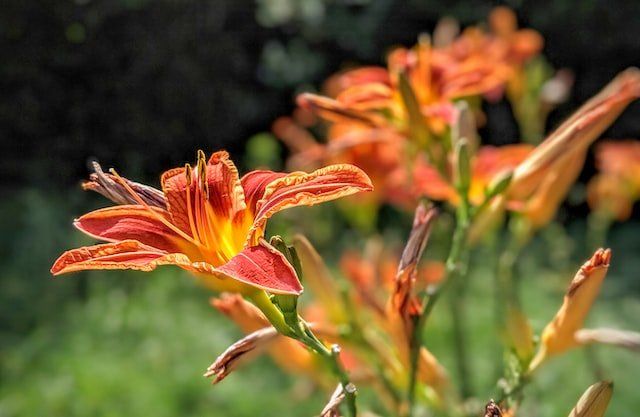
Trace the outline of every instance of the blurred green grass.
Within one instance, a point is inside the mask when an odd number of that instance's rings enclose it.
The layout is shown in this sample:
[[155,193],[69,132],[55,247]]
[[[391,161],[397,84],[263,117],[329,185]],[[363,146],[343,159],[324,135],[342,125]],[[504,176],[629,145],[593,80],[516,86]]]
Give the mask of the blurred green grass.
[[[65,310],[56,321],[38,327],[30,334],[3,354],[0,396],[0,416],[7,416],[190,416],[312,415],[321,405],[321,397],[299,398],[300,389],[290,377],[284,375],[266,359],[258,360],[213,388],[202,375],[208,365],[241,334],[230,323],[224,320],[208,305],[207,298],[186,275],[170,269],[151,274],[133,273],[90,273],[92,281],[86,301],[70,302],[59,307]],[[123,280],[139,281],[133,285],[123,286]]]
[[[0,417],[37,416],[60,417],[109,416],[310,416],[318,414],[327,394],[314,389],[304,378],[285,375],[266,357],[259,358],[214,387],[201,375],[214,358],[241,335],[238,330],[208,305],[208,295],[186,273],[167,267],[150,274],[130,272],[98,271],[53,280],[48,273],[49,265],[63,249],[91,242],[70,228],[70,218],[85,209],[81,200],[29,191],[0,203],[0,216],[15,219],[2,225],[2,250],[0,288],[1,335],[0,344]],[[580,262],[586,258],[583,223],[576,221],[565,232],[559,228],[536,240],[519,260],[524,307],[538,332],[559,308],[564,290]],[[498,338],[493,328],[492,267],[487,248],[480,248],[474,259],[475,268],[469,278],[468,343],[474,374],[473,383],[479,406],[496,393],[494,363]],[[639,330],[640,304],[637,270],[638,223],[616,227],[611,238],[614,254],[611,272],[589,321],[589,326],[607,326]],[[566,415],[585,388],[595,381],[583,351],[572,351],[545,366],[527,392],[522,414],[546,417]],[[603,346],[597,350],[607,374],[616,384],[609,415],[632,417],[640,407],[635,380],[640,371],[637,355]],[[449,314],[445,302],[437,306],[425,336],[426,343],[453,373]],[[319,227],[318,242],[329,249],[329,259],[334,259],[339,247],[358,247],[357,234],[347,233],[336,246],[325,226],[336,225],[335,212],[312,209],[319,219],[295,229],[312,233]],[[281,232],[294,223],[299,212],[293,210],[272,227]],[[396,235],[406,235],[408,223],[400,221]]]

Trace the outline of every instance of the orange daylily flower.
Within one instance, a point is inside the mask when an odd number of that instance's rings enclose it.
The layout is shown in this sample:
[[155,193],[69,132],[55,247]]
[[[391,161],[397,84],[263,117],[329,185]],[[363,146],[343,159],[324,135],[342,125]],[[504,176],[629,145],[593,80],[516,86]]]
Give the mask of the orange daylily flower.
[[587,200],[591,209],[604,211],[608,213],[614,218],[622,222],[631,216],[633,203],[640,198],[640,142],[631,140],[624,141],[603,143],[596,148],[596,164],[600,172],[589,181],[587,191]]
[[[446,47],[434,48],[424,36],[413,49],[399,48],[388,55],[388,68],[374,67],[363,67],[337,74],[326,81],[324,89],[326,95],[302,94],[297,98],[299,108],[293,118],[281,118],[274,126],[274,133],[286,143],[293,152],[292,161],[303,164],[312,161],[351,163],[360,167],[370,174],[377,191],[370,199],[387,201],[397,205],[415,206],[415,198],[410,189],[411,176],[407,171],[408,159],[407,138],[422,146],[428,145],[430,135],[442,135],[448,127],[458,122],[460,110],[454,105],[453,100],[486,94],[495,95],[507,81],[510,70],[504,60],[506,56],[503,48],[496,52],[500,56],[494,56],[483,49],[488,39],[485,35],[475,36],[466,33]],[[303,116],[305,110],[328,122],[326,145],[319,145],[306,129],[309,120]],[[443,143],[434,143],[430,152],[438,162],[445,157]]]
[[95,173],[85,187],[102,193],[121,205],[97,210],[82,216],[75,221],[75,226],[86,234],[109,243],[75,249],[64,253],[54,264],[51,271],[54,275],[83,270],[100,269],[129,269],[149,271],[160,265],[175,265],[195,273],[215,290],[247,293],[261,289],[274,293],[300,294],[302,287],[294,270],[285,257],[262,238],[267,219],[277,212],[290,207],[314,204],[373,189],[369,179],[359,168],[348,165],[332,165],[310,173],[296,172],[287,174],[268,171],[252,171],[240,179],[235,166],[225,151],[214,153],[208,161],[200,150],[196,166],[171,169],[161,176],[162,191],[128,181],[115,174]]
[[611,257],[610,249],[598,249],[586,263],[581,266],[572,281],[567,291],[562,305],[551,322],[544,329],[541,338],[541,345],[535,357],[531,362],[529,369],[534,370],[545,360],[550,356],[561,353],[569,349],[580,345],[581,343],[576,337],[576,332],[581,329],[586,318],[599,292],[608,270]]
[[453,100],[492,92],[507,81],[509,70],[500,60],[493,60],[484,52],[467,47],[466,43],[480,41],[476,39],[460,38],[446,48],[433,49],[427,40],[422,40],[412,49],[398,48],[388,56],[388,70],[378,67],[364,67],[338,74],[327,81],[327,90],[332,98],[306,93],[298,96],[298,104],[302,107],[312,110],[322,118],[334,123],[345,122],[357,123],[370,127],[390,127],[404,132],[411,127],[400,85],[399,74],[405,75],[415,95],[423,117],[434,133],[441,133],[445,125],[452,123],[456,117],[456,111],[452,104]]

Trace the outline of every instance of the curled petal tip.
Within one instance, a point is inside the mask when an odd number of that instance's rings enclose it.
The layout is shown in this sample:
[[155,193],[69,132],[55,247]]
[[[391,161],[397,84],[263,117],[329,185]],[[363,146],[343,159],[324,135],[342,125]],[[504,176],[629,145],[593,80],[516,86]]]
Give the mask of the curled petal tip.
[[608,267],[610,263],[611,257],[611,250],[607,248],[608,249],[599,248],[585,264],[582,268],[587,272],[588,272],[595,268],[600,267]]
[[270,343],[278,334],[276,330],[272,327],[267,327],[249,334],[232,345],[216,359],[214,363],[208,367],[207,371],[202,375],[207,378],[214,377],[211,384],[216,384],[223,380],[229,373],[238,367],[243,361],[248,359]]

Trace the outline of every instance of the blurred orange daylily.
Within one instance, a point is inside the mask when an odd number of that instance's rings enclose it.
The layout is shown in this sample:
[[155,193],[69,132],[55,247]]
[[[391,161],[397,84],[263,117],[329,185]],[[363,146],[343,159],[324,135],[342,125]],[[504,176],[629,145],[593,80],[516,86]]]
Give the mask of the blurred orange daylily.
[[542,334],[540,348],[531,363],[529,369],[534,370],[545,360],[549,357],[563,352],[581,344],[576,338],[576,332],[581,329],[586,318],[599,292],[608,270],[611,257],[610,249],[599,249],[593,255],[578,271],[572,281],[567,291],[562,305],[551,322],[546,326]]
[[261,289],[274,293],[300,294],[302,287],[294,270],[285,257],[262,238],[267,219],[280,210],[301,205],[311,205],[358,192],[372,190],[370,180],[360,169],[349,165],[333,165],[310,173],[296,172],[288,174],[269,171],[252,171],[240,179],[236,168],[225,151],[215,152],[208,161],[200,150],[195,168],[188,165],[167,171],[161,176],[162,191],[125,180],[116,174],[110,175],[97,171],[84,187],[105,195],[120,205],[97,210],[82,216],[75,221],[75,226],[86,234],[109,243],[75,249],[65,253],[56,261],[51,270],[54,275],[83,270],[100,269],[129,269],[149,271],[160,265],[175,265],[195,273],[215,290],[248,293]]
[[[369,198],[389,202],[393,204],[414,206],[415,198],[410,186],[412,178],[407,168],[411,166],[413,157],[407,143],[408,138],[419,147],[427,147],[432,163],[442,163],[446,156],[447,143],[431,142],[430,137],[442,135],[459,120],[460,109],[453,104],[455,100],[482,95],[494,95],[502,90],[510,75],[506,46],[494,47],[495,39],[479,31],[468,31],[448,45],[433,48],[427,37],[422,37],[413,49],[398,48],[388,55],[388,67],[363,67],[337,74],[325,82],[325,96],[307,93],[298,96],[299,108],[292,118],[281,118],[274,125],[274,133],[288,145],[294,153],[291,160],[297,164],[321,161],[351,163],[362,168],[370,175],[378,191]],[[309,125],[308,113],[327,121],[326,145],[320,145],[306,129]]]
[[596,163],[600,173],[593,177],[588,183],[587,194],[589,206],[594,210],[604,211],[617,220],[623,221],[631,217],[633,203],[640,198],[640,142],[631,140],[624,141],[603,143],[596,148]]
[[[469,193],[469,199],[472,204],[477,205],[482,203],[485,197],[485,192],[491,184],[503,175],[507,174],[514,170],[519,164],[523,162],[533,149],[533,146],[525,144],[516,144],[498,147],[486,145],[480,148],[471,161],[471,181]],[[441,175],[433,166],[428,164],[423,160],[419,160],[414,171],[414,182],[417,193],[433,200],[445,200],[456,206],[459,201],[459,196],[454,186],[450,181],[443,179]]]
[[515,13],[509,7],[500,6],[494,8],[489,15],[489,24],[492,34],[507,45],[508,62],[515,64],[521,64],[539,53],[542,49],[544,45],[544,39],[538,32],[532,29],[519,29]]
[[447,48],[432,48],[428,40],[423,37],[413,49],[398,48],[388,56],[388,70],[378,67],[366,67],[348,71],[337,75],[328,80],[326,89],[332,98],[306,93],[298,96],[298,105],[313,111],[321,117],[333,123],[347,122],[363,124],[370,127],[389,127],[405,132],[411,128],[411,115],[399,76],[404,74],[419,106],[419,111],[433,132],[439,134],[456,119],[456,110],[451,101],[456,99],[488,93],[500,88],[507,81],[509,70],[500,60],[492,60],[486,53],[466,47],[470,39],[460,38]]

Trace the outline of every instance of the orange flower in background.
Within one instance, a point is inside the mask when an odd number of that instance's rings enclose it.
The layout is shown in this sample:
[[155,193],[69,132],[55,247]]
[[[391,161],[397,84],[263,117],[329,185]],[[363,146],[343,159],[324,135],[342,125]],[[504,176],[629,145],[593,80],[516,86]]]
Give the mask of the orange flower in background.
[[[487,188],[497,179],[515,169],[519,164],[523,162],[533,149],[533,146],[525,144],[498,146],[482,146],[471,161],[471,183],[469,193],[469,198],[472,204],[477,205],[483,202]],[[414,172],[414,181],[416,192],[433,200],[440,200],[447,201],[454,205],[458,204],[459,196],[454,186],[450,181],[443,179],[440,173],[432,166],[419,159]]]
[[605,211],[617,220],[622,221],[628,219],[631,215],[634,202],[640,198],[640,142],[631,140],[615,142],[606,142],[599,145],[596,149],[596,165],[600,172],[589,181],[587,191],[587,200],[592,210]]
[[75,221],[75,226],[86,234],[109,243],[75,249],[65,253],[56,261],[51,270],[54,275],[83,270],[100,269],[129,269],[149,271],[160,265],[175,265],[197,274],[208,285],[216,290],[249,293],[262,289],[274,293],[300,294],[302,288],[295,271],[284,256],[263,239],[264,230],[267,219],[277,212],[290,207],[320,203],[358,192],[373,189],[369,179],[359,168],[348,165],[329,166],[310,173],[296,172],[288,174],[269,171],[252,171],[240,179],[236,167],[224,151],[214,153],[208,161],[200,150],[195,168],[188,165],[167,171],[161,176],[162,191],[125,180],[116,174],[110,175],[97,171],[84,187],[105,195],[120,205],[97,210],[82,216]]
[[[448,144],[447,129],[459,121],[460,109],[453,104],[455,100],[485,95],[495,97],[499,95],[512,75],[514,62],[521,63],[540,49],[533,46],[526,47],[530,32],[513,30],[513,34],[502,28],[498,37],[476,28],[470,28],[457,38],[454,32],[448,42],[438,41],[433,48],[428,37],[421,37],[417,45],[411,49],[397,48],[388,55],[387,68],[369,66],[346,71],[332,76],[324,85],[325,95],[301,94],[297,100],[299,107],[293,118],[283,118],[274,125],[274,133],[286,143],[293,152],[292,161],[303,166],[312,161],[351,163],[362,168],[371,176],[377,191],[370,199],[386,201],[396,205],[415,206],[415,196],[411,187],[413,176],[409,171],[413,161],[416,146],[428,151],[432,164],[446,164]],[[328,122],[325,145],[318,144],[306,128],[310,126],[308,113]]]
[[427,39],[423,38],[413,49],[397,48],[388,57],[388,70],[378,67],[366,67],[340,73],[328,80],[326,90],[331,98],[307,93],[298,96],[298,105],[312,111],[329,122],[355,122],[371,127],[390,127],[406,134],[411,122],[404,94],[398,74],[404,74],[414,94],[421,114],[433,133],[439,134],[456,119],[456,108],[451,104],[453,100],[492,92],[504,85],[508,77],[509,69],[502,61],[494,59],[480,47],[469,48],[466,43],[484,43],[481,39],[460,38],[447,48],[433,49]]
[[551,322],[545,328],[541,337],[541,344],[538,352],[530,365],[531,370],[535,369],[550,356],[558,354],[581,344],[576,338],[576,332],[581,329],[586,318],[599,292],[608,270],[611,258],[611,253],[609,249],[599,249],[593,255],[578,271],[572,281],[567,291],[562,305]]
[[344,122],[331,124],[326,130],[327,144],[320,144],[307,129],[309,122],[308,118],[317,119],[314,115],[303,109],[297,109],[293,117],[282,117],[276,120],[272,128],[275,135],[287,145],[292,152],[287,165],[292,169],[312,169],[326,164],[345,163],[354,165],[366,171],[375,186],[373,192],[359,198],[357,202],[386,201],[404,202],[409,199],[403,162],[403,138],[397,131],[386,128],[373,128],[356,123]]
[[507,45],[507,54],[509,62],[515,65],[520,65],[540,53],[544,45],[544,39],[537,31],[530,29],[519,29],[516,16],[512,9],[502,6],[493,9],[489,16],[489,25],[492,34]]

